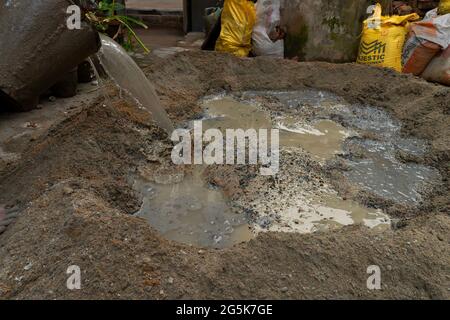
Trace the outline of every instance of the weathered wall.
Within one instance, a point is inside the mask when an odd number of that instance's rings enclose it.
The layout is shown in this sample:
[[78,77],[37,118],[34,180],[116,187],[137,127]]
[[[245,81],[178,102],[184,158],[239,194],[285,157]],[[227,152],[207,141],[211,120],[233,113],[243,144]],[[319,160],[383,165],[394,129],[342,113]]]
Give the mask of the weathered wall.
[[367,17],[366,11],[371,2],[368,0],[282,0],[282,24],[287,28],[287,36],[285,45],[286,57],[297,57],[301,60],[311,61],[314,60],[336,62],[344,62],[353,61],[356,59],[362,25],[362,21]]
[[[386,0],[282,0],[282,24],[287,28],[287,37],[285,45],[286,57],[297,57],[301,60],[312,61],[349,62],[356,60],[363,20],[368,16],[366,13],[368,6],[377,2],[381,2],[385,15],[392,12],[390,5],[393,1]],[[412,6],[415,11],[422,14],[438,5],[439,0],[406,0],[405,2]]]

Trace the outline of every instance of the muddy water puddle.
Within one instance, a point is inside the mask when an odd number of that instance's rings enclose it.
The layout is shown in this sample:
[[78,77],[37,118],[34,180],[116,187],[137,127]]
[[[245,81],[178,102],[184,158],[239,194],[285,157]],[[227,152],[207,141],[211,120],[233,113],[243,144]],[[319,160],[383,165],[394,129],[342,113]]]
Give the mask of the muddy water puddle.
[[348,161],[348,164],[351,169],[345,173],[349,180],[363,189],[384,198],[400,203],[408,204],[420,202],[421,198],[420,191],[425,190],[430,181],[435,181],[439,179],[439,173],[432,168],[423,165],[412,163],[402,163],[395,158],[396,149],[392,146],[388,146],[378,141],[364,140],[357,140],[349,142],[349,146],[353,144],[363,147],[367,152],[367,157],[360,159],[353,159]]
[[320,160],[327,160],[332,158],[336,154],[342,152],[342,146],[345,139],[349,134],[347,130],[337,123],[330,120],[322,120],[312,125],[303,124],[298,122],[292,118],[285,118],[280,120],[276,127],[281,130],[281,146],[286,147],[299,147],[307,151],[314,157]]
[[[318,161],[324,161],[332,158],[338,153],[343,152],[343,144],[346,138],[352,134],[339,124],[329,119],[321,119],[309,122],[303,121],[292,115],[280,113],[273,114],[261,108],[260,104],[250,101],[242,101],[230,96],[211,97],[203,102],[204,115],[203,122],[203,128],[233,129],[280,129],[280,148],[299,148],[305,151]],[[273,231],[308,233],[327,230],[357,223],[363,224],[369,227],[389,226],[389,220],[386,215],[379,211],[363,207],[352,201],[344,201],[336,195],[329,194],[323,199],[312,195],[300,197],[294,206],[281,210],[275,203],[271,211],[279,212],[278,224],[262,219],[260,224],[256,223],[256,230],[260,231],[266,229]],[[280,100],[285,101],[291,106],[300,102],[292,96]],[[312,96],[307,94],[308,103],[313,104]],[[325,99],[325,95],[320,95],[316,104]]]
[[245,215],[232,212],[224,196],[220,190],[206,184],[202,177],[203,167],[195,166],[193,172],[185,177],[178,183],[171,184],[151,183],[140,180],[135,183],[135,188],[140,191],[143,196],[143,203],[141,209],[136,215],[144,218],[166,238],[172,240],[196,246],[220,248],[232,246],[236,244],[248,241],[254,236],[248,224]]
[[[366,191],[383,198],[399,203],[415,206],[422,200],[421,193],[440,181],[441,177],[436,169],[416,163],[400,161],[397,156],[398,152],[419,157],[424,156],[428,151],[427,143],[423,140],[401,136],[401,123],[384,110],[370,106],[348,104],[341,98],[328,92],[324,92],[317,90],[304,90],[287,92],[259,92],[255,91],[242,93],[240,98],[250,100],[264,97],[268,99],[274,98],[280,102],[280,107],[291,115],[290,121],[299,121],[295,118],[304,114],[308,122],[314,122],[314,117],[323,117],[335,120],[339,118],[339,123],[328,121],[320,121],[308,132],[310,137],[318,129],[318,134],[329,131],[324,125],[331,123],[332,127],[328,134],[323,135],[321,140],[315,141],[306,136],[299,142],[300,146],[317,158],[330,159],[337,153],[344,154],[349,170],[344,173],[349,181]],[[349,151],[356,147],[364,153],[357,158]],[[290,130],[282,122],[287,117],[280,116],[278,111],[274,113],[281,119],[281,128]],[[308,126],[303,119],[297,126],[301,132]],[[369,139],[358,138],[358,133],[363,133],[375,139]],[[297,144],[295,135],[292,140]],[[350,137],[357,137],[353,139],[346,139]]]
[[[347,124],[366,131],[377,139],[350,139],[345,142],[344,148],[348,154],[347,163],[350,169],[345,174],[348,179],[362,189],[381,197],[398,203],[414,205],[422,201],[421,192],[429,188],[441,180],[439,172],[434,168],[411,162],[403,162],[397,158],[398,152],[420,157],[424,155],[429,151],[426,142],[419,139],[405,137],[401,136],[401,124],[383,111],[372,107],[355,107],[351,109],[345,108],[341,113],[343,120]],[[364,152],[364,157],[353,157],[348,150],[355,147]]]
[[229,129],[280,129],[280,146],[285,148],[292,147],[302,148],[310,153],[319,160],[324,160],[332,158],[335,154],[342,151],[342,145],[345,139],[349,134],[346,129],[337,123],[330,120],[319,120],[314,123],[304,123],[292,116],[279,116],[272,119],[270,113],[260,109],[257,105],[250,102],[241,102],[232,97],[226,96],[222,97],[217,97],[205,100],[203,104],[205,115],[203,119],[203,129],[208,129],[213,128],[222,130]]
[[[143,205],[138,215],[145,218],[168,239],[203,247],[225,248],[249,240],[262,231],[272,231],[306,233],[331,230],[347,225],[360,224],[376,230],[384,230],[390,227],[390,219],[383,211],[362,206],[354,201],[342,199],[330,186],[318,183],[312,179],[303,181],[300,177],[307,174],[312,169],[296,159],[308,157],[322,166],[328,161],[340,156],[350,169],[343,174],[355,186],[384,198],[414,206],[420,201],[420,191],[431,183],[439,180],[439,175],[434,169],[414,163],[402,163],[395,158],[398,151],[417,156],[427,153],[426,142],[402,137],[400,133],[401,125],[385,112],[372,107],[352,105],[329,93],[312,90],[286,92],[246,92],[235,95],[220,95],[206,97],[200,101],[204,112],[199,118],[202,122],[203,130],[218,129],[223,132],[227,129],[280,129],[280,145],[282,157],[289,154],[294,161],[288,161],[280,167],[281,189],[262,179],[261,189],[237,205],[228,202],[220,190],[206,184],[202,174],[204,167],[197,166],[178,183],[166,184],[139,182],[136,187],[144,196]],[[360,138],[362,133],[370,133],[375,139]],[[247,208],[246,214],[231,208]],[[357,157],[352,152],[356,147],[361,151]],[[193,128],[192,121],[185,126]]]

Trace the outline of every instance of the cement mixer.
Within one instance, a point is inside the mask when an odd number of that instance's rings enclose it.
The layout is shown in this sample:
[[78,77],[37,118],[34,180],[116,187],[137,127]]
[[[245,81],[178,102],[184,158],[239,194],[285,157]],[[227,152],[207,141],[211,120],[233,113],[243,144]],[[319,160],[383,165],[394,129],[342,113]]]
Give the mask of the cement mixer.
[[80,29],[69,30],[67,23],[68,16],[67,11],[68,7],[76,3],[69,0],[35,0],[31,1],[15,0],[8,0],[0,2],[0,107],[22,111],[30,110],[36,107],[39,101],[39,97],[53,86],[60,87],[63,82],[74,75],[78,65],[91,55],[97,52],[100,47],[99,35],[88,23],[82,22]]

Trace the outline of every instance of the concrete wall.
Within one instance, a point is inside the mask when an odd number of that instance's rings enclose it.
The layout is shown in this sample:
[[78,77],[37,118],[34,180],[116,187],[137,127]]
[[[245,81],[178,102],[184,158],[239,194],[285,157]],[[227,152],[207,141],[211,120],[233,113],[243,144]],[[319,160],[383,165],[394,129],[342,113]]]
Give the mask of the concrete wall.
[[208,7],[215,7],[223,1],[217,0],[184,0],[184,17],[185,21],[184,26],[184,30],[187,34],[187,32],[203,32],[205,24],[204,17],[205,9]]
[[359,44],[362,25],[362,21],[367,17],[366,11],[371,2],[368,0],[282,0],[282,25],[286,27],[287,31],[287,37],[285,47],[286,57],[293,57],[297,56],[300,60],[309,61],[318,61],[343,62],[355,61],[357,54]]
[[[287,28],[286,51],[286,57],[298,57],[302,60],[309,61],[351,62],[356,60],[362,28],[362,22],[367,16],[366,11],[368,6],[377,2],[381,2],[385,14],[389,14],[391,1],[387,0],[282,0],[282,24]],[[418,13],[422,14],[438,5],[439,0],[406,0]]]

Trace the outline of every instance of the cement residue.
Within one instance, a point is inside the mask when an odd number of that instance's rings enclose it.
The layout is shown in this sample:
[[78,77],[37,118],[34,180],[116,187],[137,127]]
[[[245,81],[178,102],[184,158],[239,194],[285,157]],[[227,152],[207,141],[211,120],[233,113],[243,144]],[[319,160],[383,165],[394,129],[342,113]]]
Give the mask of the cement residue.
[[[203,168],[195,165],[194,171],[175,183],[161,183],[173,179],[166,178],[160,179],[160,183],[139,183],[135,186],[143,195],[143,205],[137,215],[143,217],[164,236],[169,239],[198,246],[224,247],[247,241],[253,237],[249,224],[258,231],[265,230],[308,233],[358,223],[373,227],[383,224],[388,224],[389,220],[383,213],[360,206],[354,202],[341,200],[332,189],[323,187],[301,186],[293,180],[279,182],[285,188],[295,191],[295,195],[285,198],[283,193],[278,193],[277,188],[268,190],[278,194],[273,196],[274,204],[267,201],[270,197],[259,203],[257,199],[252,204],[259,217],[254,221],[250,221],[250,217],[243,213],[249,205],[241,204],[236,214],[228,204],[222,192],[206,184],[202,176]],[[280,143],[282,150],[291,149],[294,154],[301,154],[305,152],[320,162],[334,157],[337,153],[342,152],[342,145],[349,132],[339,124],[327,119],[310,122],[279,112],[275,114],[264,108],[264,104],[257,103],[253,100],[239,100],[235,97],[222,95],[208,98],[202,102],[204,109],[202,124],[204,130],[214,128],[224,132],[228,129],[280,129]],[[269,203],[272,211],[279,218],[270,220],[261,209],[266,210]],[[292,172],[293,168],[289,165],[281,169],[288,175]],[[322,99],[317,99],[316,103],[322,103]],[[310,93],[310,103],[314,102]],[[283,94],[274,96],[284,98]],[[290,100],[286,98],[279,101]]]
[[[186,243],[200,246],[225,247],[251,239],[253,235],[249,230],[249,225],[257,231],[274,231],[308,233],[329,230],[353,224],[360,224],[381,230],[388,228],[391,220],[383,211],[363,206],[351,200],[342,199],[323,177],[322,166],[328,161],[340,155],[345,157],[349,170],[343,174],[357,187],[394,201],[414,205],[420,200],[420,189],[427,185],[428,181],[438,177],[433,169],[418,164],[402,163],[396,160],[395,153],[397,149],[415,155],[421,155],[425,149],[424,142],[416,139],[399,137],[400,124],[381,109],[346,104],[341,98],[322,91],[307,90],[292,92],[246,92],[234,95],[223,94],[207,97],[201,101],[204,111],[201,117],[203,130],[218,129],[225,133],[226,129],[279,129],[282,160],[280,172],[275,178],[276,183],[269,187],[268,181],[260,178],[250,193],[230,205],[221,192],[206,184],[201,174],[203,169],[197,167],[180,182],[169,184],[143,184],[137,188],[143,190],[144,203],[138,215],[144,217],[167,238]],[[310,161],[315,164],[316,178],[301,180],[311,169]],[[365,139],[357,136],[368,133],[379,140]],[[353,151],[356,145],[361,151],[356,158]],[[254,215],[243,214],[250,210]],[[246,231],[238,234],[236,230]],[[331,119],[339,119],[339,123]]]
[[[345,147],[349,169],[345,174],[349,181],[356,184],[362,189],[383,198],[399,203],[415,206],[422,200],[421,193],[431,185],[441,180],[440,174],[436,169],[417,163],[405,163],[396,158],[398,151],[415,156],[420,157],[427,153],[428,147],[426,142],[419,139],[401,137],[401,124],[390,116],[383,110],[371,107],[355,106],[342,108],[340,115],[343,122],[360,130],[373,138],[359,139],[350,139],[346,141]],[[359,157],[355,157],[351,154],[351,150],[356,148],[362,152]]]
[[282,151],[280,173],[272,182],[267,181],[262,177],[257,177],[248,188],[249,192],[237,201],[241,206],[247,205],[255,214],[255,223],[257,231],[274,231],[306,233],[331,230],[353,224],[360,224],[379,230],[384,230],[390,226],[390,218],[382,211],[365,207],[353,201],[341,198],[327,181],[318,164],[311,161],[310,155],[291,149]]
[[[416,157],[423,157],[428,151],[428,146],[425,141],[415,138],[401,136],[401,123],[384,110],[370,106],[348,103],[343,99],[333,94],[318,90],[304,90],[289,92],[259,92],[255,91],[243,93],[242,97],[257,99],[258,95],[269,101],[268,108],[275,117],[284,117],[280,113],[288,112],[293,119],[299,118],[310,122],[317,118],[333,119],[339,123],[333,122],[332,134],[323,136],[322,141],[311,139],[308,146],[303,138],[300,143],[304,149],[316,155],[322,150],[327,150],[331,141],[337,151],[326,157],[322,154],[322,158],[329,159],[336,153],[341,153],[346,159],[347,170],[345,174],[349,181],[364,190],[386,199],[396,202],[413,206],[417,206],[422,199],[421,192],[442,179],[437,170],[418,163],[405,163],[397,159],[397,151]],[[318,124],[323,126],[330,121],[323,121]],[[356,156],[352,151],[356,149],[360,151]],[[345,139],[349,137],[356,137],[353,139]],[[366,136],[371,138],[362,138]]]
[[348,146],[356,145],[366,151],[363,159],[354,159],[350,158],[347,163],[351,169],[344,174],[351,182],[356,184],[364,190],[371,192],[383,198],[406,204],[417,205],[422,199],[420,192],[424,190],[435,181],[440,180],[440,175],[435,169],[422,165],[414,163],[403,163],[395,158],[395,152],[396,148],[380,141],[366,140],[356,139],[348,142]]
[[[295,168],[287,162],[283,162],[286,166],[282,167],[277,186],[264,191],[264,198],[257,197],[248,205],[258,215],[254,224],[257,230],[264,230],[308,233],[320,230],[325,230],[345,225],[360,223],[370,227],[389,224],[389,220],[386,215],[379,211],[363,207],[351,201],[345,201],[338,197],[333,190],[324,186],[316,186],[298,183],[296,179],[295,170],[308,170],[301,165]],[[222,95],[208,98],[203,101],[204,113],[203,123],[205,128],[234,129],[280,129],[280,148],[285,151],[289,149],[293,156],[305,153],[311,156],[315,160],[321,162],[332,158],[338,153],[342,152],[342,146],[345,139],[351,135],[349,131],[337,123],[329,119],[316,119],[309,121],[285,112],[282,108],[275,111],[273,107],[268,109],[263,101],[258,101],[257,93],[243,93],[244,99]],[[333,106],[330,94],[318,92],[315,100],[313,91],[308,91],[305,97],[307,103],[318,108],[327,108]],[[271,93],[271,95],[289,108],[293,108],[301,104],[302,93]],[[290,190],[288,194],[280,190]],[[244,208],[246,203],[240,203]],[[262,194],[257,191],[255,195]]]
[[[205,114],[204,122],[208,128],[280,128],[280,142],[283,157],[287,158],[309,156],[320,165],[340,154],[345,157],[349,170],[345,174],[351,183],[360,188],[396,202],[416,206],[420,199],[420,190],[440,177],[434,169],[417,164],[399,162],[394,155],[397,150],[416,155],[422,155],[426,150],[424,142],[413,138],[404,138],[400,136],[400,124],[384,111],[376,108],[348,104],[341,98],[329,93],[316,90],[307,90],[292,92],[246,92],[232,96],[221,95],[207,98],[203,103]],[[261,187],[261,191],[254,191],[254,197],[246,197],[255,213],[256,230],[263,230],[306,233],[327,230],[351,224],[362,224],[368,227],[382,230],[389,226],[390,218],[380,210],[368,208],[350,200],[345,200],[338,196],[332,188],[323,183],[318,185],[310,180],[301,181],[300,177],[309,169],[301,162],[294,167],[291,161],[282,161],[281,171],[277,178],[276,188]],[[354,158],[347,146],[357,143],[362,150],[361,158]],[[374,141],[357,137],[368,134],[380,140]],[[256,196],[264,189],[263,197]],[[239,204],[245,206],[244,200]],[[330,119],[337,119],[339,123]]]

